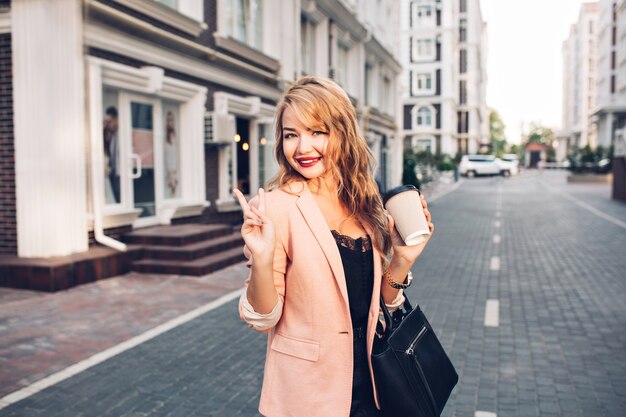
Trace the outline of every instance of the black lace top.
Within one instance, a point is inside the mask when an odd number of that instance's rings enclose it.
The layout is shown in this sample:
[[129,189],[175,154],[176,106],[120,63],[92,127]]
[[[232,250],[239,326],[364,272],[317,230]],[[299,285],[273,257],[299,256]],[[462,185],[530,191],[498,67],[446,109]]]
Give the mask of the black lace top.
[[353,239],[352,237],[341,234],[335,230],[331,230],[337,244],[340,253],[345,274],[349,300],[349,304],[353,328],[363,327],[367,325],[367,322],[373,289],[373,275],[374,271],[372,243],[369,236]]

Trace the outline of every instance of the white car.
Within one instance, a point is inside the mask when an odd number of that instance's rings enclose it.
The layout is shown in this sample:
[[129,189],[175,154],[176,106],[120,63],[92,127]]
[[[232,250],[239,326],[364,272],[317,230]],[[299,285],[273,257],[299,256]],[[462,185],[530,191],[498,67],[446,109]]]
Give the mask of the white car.
[[502,171],[508,171],[509,175],[517,175],[519,172],[519,160],[517,159],[517,155],[513,154],[504,154],[502,158],[499,161]]
[[507,176],[511,175],[510,168],[502,165],[502,161],[494,156],[492,155],[464,155],[461,160],[459,166],[459,174],[466,176],[469,178],[480,175],[500,175]]

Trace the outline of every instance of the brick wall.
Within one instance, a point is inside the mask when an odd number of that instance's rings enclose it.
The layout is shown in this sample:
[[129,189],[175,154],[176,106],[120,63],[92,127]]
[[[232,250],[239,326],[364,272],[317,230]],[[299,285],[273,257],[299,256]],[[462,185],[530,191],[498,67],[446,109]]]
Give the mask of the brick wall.
[[[0,35],[0,253],[13,255],[17,254],[16,207],[15,186],[15,167],[13,117],[12,67],[11,50],[11,34]],[[8,4],[8,2],[2,2],[1,5]]]

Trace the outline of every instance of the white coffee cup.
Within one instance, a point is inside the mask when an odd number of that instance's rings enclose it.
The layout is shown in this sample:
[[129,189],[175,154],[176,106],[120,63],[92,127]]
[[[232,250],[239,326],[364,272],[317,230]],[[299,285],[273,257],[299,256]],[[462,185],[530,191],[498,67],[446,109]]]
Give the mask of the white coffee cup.
[[395,188],[387,192],[384,197],[383,202],[385,207],[394,220],[396,228],[407,246],[413,246],[422,243],[430,234],[428,223],[425,216],[421,202],[419,189],[412,185],[404,185]]

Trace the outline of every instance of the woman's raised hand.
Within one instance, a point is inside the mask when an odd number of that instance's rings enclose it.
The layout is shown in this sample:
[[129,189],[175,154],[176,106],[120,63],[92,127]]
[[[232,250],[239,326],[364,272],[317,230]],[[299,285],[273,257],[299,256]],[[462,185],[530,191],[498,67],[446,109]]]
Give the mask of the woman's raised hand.
[[258,197],[258,208],[254,205],[247,202],[244,196],[238,189],[234,189],[233,192],[243,210],[244,221],[241,229],[241,233],[247,248],[252,256],[252,259],[258,262],[272,263],[275,246],[275,229],[273,223],[266,214],[266,203],[264,190],[260,187]]

